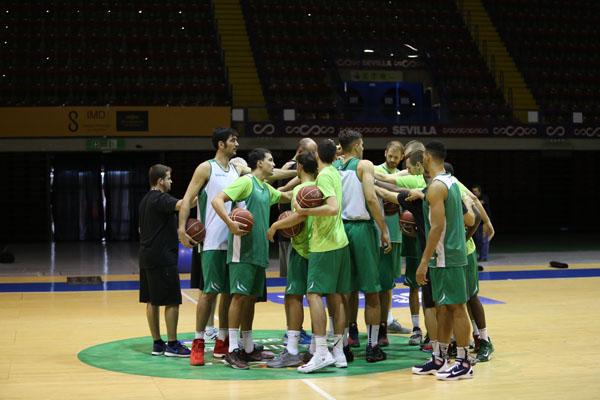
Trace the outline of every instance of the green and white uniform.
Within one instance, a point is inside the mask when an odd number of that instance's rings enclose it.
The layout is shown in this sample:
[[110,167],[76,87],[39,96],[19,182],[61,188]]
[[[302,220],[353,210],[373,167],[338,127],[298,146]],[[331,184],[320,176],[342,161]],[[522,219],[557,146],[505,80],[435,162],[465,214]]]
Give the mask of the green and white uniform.
[[342,209],[342,186],[341,177],[337,169],[330,165],[320,171],[315,182],[323,194],[325,199],[335,196],[339,209],[338,214],[334,216],[314,216],[312,224],[312,230],[309,236],[309,255],[307,287],[307,293],[329,294],[334,293],[350,293],[350,278],[348,240],[343,224],[341,215]]
[[[383,291],[393,289],[395,285],[395,278],[401,277],[401,264],[402,236],[399,221],[399,212],[392,215],[385,215],[385,219],[389,232],[392,249],[391,253],[385,254],[383,248],[380,249],[379,274],[380,276],[380,283]],[[384,174],[394,174],[398,172],[397,168],[390,170],[385,163],[375,167],[375,171]]]
[[[459,188],[450,174],[441,174],[433,178],[432,182],[439,181],[447,187],[448,195],[444,202],[445,212],[445,217],[443,229],[439,242],[436,244],[434,254],[430,262],[429,271],[432,288],[433,299],[437,305],[462,304],[468,302],[465,269],[467,264],[465,235],[462,202]],[[431,224],[429,203],[425,199],[423,206],[426,234],[429,235]]]
[[[467,293],[469,299],[472,297],[477,295],[479,291],[479,279],[476,248],[475,242],[472,237],[466,241],[467,263],[466,271]],[[461,198],[464,199],[468,194],[468,189],[455,177],[453,177],[460,190]]]
[[[404,284],[410,288],[417,289],[420,287],[416,280],[416,271],[420,262],[423,250],[420,245],[418,239],[406,235],[402,232],[402,250],[401,255],[405,257],[406,267],[405,266]],[[423,189],[427,186],[423,175],[407,175],[396,178],[396,186],[407,189]]]
[[244,202],[244,206],[253,216],[254,224],[251,232],[243,236],[229,234],[228,241],[227,260],[230,270],[230,293],[258,296],[263,293],[265,278],[265,271],[269,263],[268,243],[266,236],[269,225],[270,206],[280,201],[281,193],[265,182],[260,181],[253,175],[247,175],[239,178],[223,191],[235,202]]
[[[306,294],[308,271],[309,237],[312,227],[313,216],[308,216],[305,221],[303,229],[295,236],[291,238],[291,242],[292,248],[290,252],[288,263],[286,294],[295,295],[301,295]],[[294,188],[292,198],[296,198],[297,193],[304,187],[314,185],[316,182],[304,182]],[[292,211],[295,211],[293,204],[292,205]]]
[[[197,252],[201,252],[201,263],[204,285],[203,292],[208,293],[229,293],[229,272],[226,260],[227,240],[229,231],[227,226],[214,210],[211,204],[212,199],[237,179],[239,175],[233,164],[229,163],[226,170],[214,159],[208,161],[210,168],[209,178],[198,194],[197,207],[197,217],[205,225],[206,235],[202,247],[198,246]],[[232,208],[229,201],[225,206],[228,214]]]
[[337,160],[333,165],[341,172],[343,200],[342,205],[342,217],[345,231],[348,237],[351,262],[352,289],[355,291],[359,290],[365,293],[381,292],[379,272],[379,257],[378,234],[367,206],[363,189],[357,170],[360,160],[356,158],[351,158],[344,162]]

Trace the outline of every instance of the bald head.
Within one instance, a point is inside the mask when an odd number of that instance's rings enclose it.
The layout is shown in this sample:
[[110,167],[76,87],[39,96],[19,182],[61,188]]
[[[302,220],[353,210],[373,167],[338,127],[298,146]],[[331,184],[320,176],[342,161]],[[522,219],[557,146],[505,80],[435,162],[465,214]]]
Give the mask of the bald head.
[[303,138],[299,141],[297,151],[297,155],[307,152],[313,153],[313,154],[317,152],[317,145],[315,141],[313,139],[309,138]]

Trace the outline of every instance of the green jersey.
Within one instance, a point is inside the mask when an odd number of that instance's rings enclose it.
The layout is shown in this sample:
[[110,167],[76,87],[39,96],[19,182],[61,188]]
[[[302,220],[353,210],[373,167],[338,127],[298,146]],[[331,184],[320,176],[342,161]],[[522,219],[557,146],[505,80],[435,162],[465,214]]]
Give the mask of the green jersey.
[[227,263],[248,263],[264,267],[268,267],[269,259],[267,232],[269,225],[269,220],[270,206],[280,201],[281,193],[265,182],[261,182],[253,175],[247,175],[239,178],[229,186],[223,190],[234,202],[238,202],[238,206],[245,208],[252,213],[254,222],[253,229],[247,234],[243,236],[229,234],[228,240]]
[[[471,236],[466,242],[466,247],[467,255],[469,255],[476,251],[476,246],[473,238]],[[455,182],[458,186],[460,191],[461,197],[461,199],[464,199],[467,195],[468,197],[468,189],[455,177],[453,177],[453,178]]]
[[[396,213],[392,215],[386,215],[385,218],[386,224],[388,228],[390,237],[390,241],[394,243],[402,243],[402,237],[400,228],[399,223],[399,213]],[[384,174],[394,174],[398,172],[398,169],[391,170],[387,168],[386,163],[384,163],[375,167],[375,171]]]
[[[308,258],[309,246],[309,236],[310,236],[313,218],[312,216],[308,216],[305,221],[303,229],[295,236],[291,238],[291,242],[292,246],[300,256],[304,258]],[[293,197],[291,198],[296,198],[297,193],[304,187],[316,184],[313,182],[304,182],[297,186],[293,190]],[[292,211],[295,211],[293,204],[292,206]]]
[[[462,202],[459,188],[450,174],[440,174],[433,179],[432,183],[437,180],[444,184],[447,188],[448,192],[447,198],[444,202],[445,210],[445,216],[444,227],[440,239],[435,248],[434,257],[430,266],[435,267],[461,267],[467,264],[465,236]],[[431,227],[428,202],[426,198],[423,202],[423,210],[426,232],[428,236]]]
[[396,181],[396,185],[401,188],[412,189],[422,189],[426,187],[426,183],[423,175],[405,175],[397,178]]
[[338,207],[338,213],[334,216],[314,216],[312,224],[312,230],[309,240],[309,246],[310,252],[325,252],[339,249],[347,246],[348,240],[344,228],[341,216],[342,210],[342,183],[340,173],[333,166],[329,165],[319,172],[315,183],[324,195],[324,199],[335,196]]
[[[423,175],[405,175],[397,178],[396,181],[396,185],[401,188],[410,189],[423,189],[427,186]],[[406,257],[420,258],[422,253],[422,249],[421,249],[417,239],[406,235],[402,233],[403,242],[402,251],[402,255]]]

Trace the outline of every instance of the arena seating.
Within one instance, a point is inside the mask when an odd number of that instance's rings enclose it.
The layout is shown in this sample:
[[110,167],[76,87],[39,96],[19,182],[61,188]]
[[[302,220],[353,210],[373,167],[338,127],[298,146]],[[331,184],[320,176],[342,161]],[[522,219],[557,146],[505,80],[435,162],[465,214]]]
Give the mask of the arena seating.
[[555,0],[506,0],[500,1],[484,0],[485,6],[513,58],[521,70],[536,99],[542,108],[542,115],[547,123],[572,123],[572,112],[576,111],[583,112],[586,123],[595,124],[600,123],[600,79],[597,74],[600,69],[600,3],[593,0],[563,1]]
[[297,108],[301,118],[339,118],[343,94],[334,62],[336,58],[365,57],[363,49],[374,49],[373,55],[393,53],[395,57],[406,57],[405,42],[418,49],[420,57],[425,59],[440,95],[449,120],[457,122],[507,120],[511,118],[511,114],[484,63],[453,1],[449,0],[401,1],[387,1],[383,2],[331,0],[326,2],[314,0],[291,2],[283,0],[242,0],[246,21],[265,94],[269,104],[276,111],[286,107]]
[[157,0],[123,2],[119,1],[22,1],[13,0],[3,2],[0,12],[4,21],[0,35],[0,106],[106,105],[224,105],[229,103],[230,96],[210,2]]

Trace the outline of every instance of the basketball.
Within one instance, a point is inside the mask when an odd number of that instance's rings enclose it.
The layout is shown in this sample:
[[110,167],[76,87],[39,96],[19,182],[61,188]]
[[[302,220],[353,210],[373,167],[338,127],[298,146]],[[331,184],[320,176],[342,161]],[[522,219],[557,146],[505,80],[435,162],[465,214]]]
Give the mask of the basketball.
[[406,235],[410,237],[416,237],[416,226],[413,214],[410,211],[406,210],[400,215],[400,225],[402,232]]
[[323,194],[317,186],[312,185],[304,187],[297,193],[296,200],[301,208],[313,208],[322,205],[324,198]]
[[[301,223],[291,227],[279,230],[280,234],[284,237],[289,238],[291,238],[297,235],[301,232],[304,227],[304,222]],[[292,212],[288,210],[280,214],[278,220],[281,220],[286,218],[292,214]]]
[[189,218],[186,223],[186,234],[192,238],[195,241],[199,243],[203,241],[206,233],[204,225],[198,220],[193,218]]
[[386,201],[384,201],[383,205],[385,216],[390,216],[395,214],[399,212],[399,205],[395,203]]
[[252,213],[245,209],[240,208],[236,208],[231,211],[230,217],[232,220],[238,222],[243,225],[243,229],[247,231],[251,231],[254,225],[254,221]]

